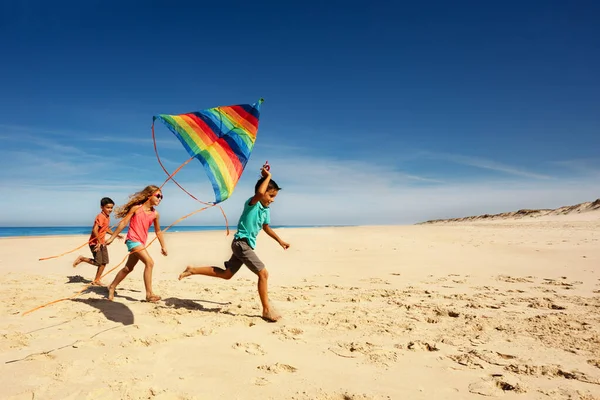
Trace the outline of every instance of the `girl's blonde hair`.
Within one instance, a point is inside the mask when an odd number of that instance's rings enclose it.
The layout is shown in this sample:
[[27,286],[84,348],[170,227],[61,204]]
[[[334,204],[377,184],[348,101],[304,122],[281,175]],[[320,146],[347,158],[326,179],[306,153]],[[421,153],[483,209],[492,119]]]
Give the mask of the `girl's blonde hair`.
[[115,211],[115,215],[117,218],[121,218],[125,217],[133,206],[140,205],[146,202],[149,198],[161,189],[157,186],[153,185],[149,185],[141,191],[137,192],[130,196],[129,200],[124,206],[118,207]]

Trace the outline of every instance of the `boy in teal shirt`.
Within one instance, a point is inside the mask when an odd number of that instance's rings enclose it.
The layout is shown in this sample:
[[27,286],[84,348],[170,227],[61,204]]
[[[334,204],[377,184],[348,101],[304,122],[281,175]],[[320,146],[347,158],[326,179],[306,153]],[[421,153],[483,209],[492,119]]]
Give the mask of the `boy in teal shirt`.
[[196,274],[215,277],[229,280],[237,273],[243,264],[258,276],[258,291],[263,310],[262,317],[269,322],[276,322],[280,317],[270,305],[268,299],[268,273],[264,265],[255,252],[256,238],[261,229],[280,244],[285,250],[291,246],[282,240],[278,236],[270,227],[270,205],[274,200],[280,189],[276,182],[272,180],[268,164],[264,164],[261,170],[262,177],[255,186],[255,195],[245,202],[243,211],[238,223],[238,228],[231,246],[232,252],[231,258],[224,263],[225,269],[218,268],[214,266],[195,267],[189,266],[179,276],[180,280],[191,275]]

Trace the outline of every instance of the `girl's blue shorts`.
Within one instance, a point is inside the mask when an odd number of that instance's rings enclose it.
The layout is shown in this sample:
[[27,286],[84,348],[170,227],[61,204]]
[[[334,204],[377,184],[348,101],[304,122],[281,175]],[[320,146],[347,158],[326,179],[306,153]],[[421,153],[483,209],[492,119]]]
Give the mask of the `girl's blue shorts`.
[[126,240],[125,243],[129,252],[130,252],[136,247],[142,245],[140,244],[142,243],[129,240]]

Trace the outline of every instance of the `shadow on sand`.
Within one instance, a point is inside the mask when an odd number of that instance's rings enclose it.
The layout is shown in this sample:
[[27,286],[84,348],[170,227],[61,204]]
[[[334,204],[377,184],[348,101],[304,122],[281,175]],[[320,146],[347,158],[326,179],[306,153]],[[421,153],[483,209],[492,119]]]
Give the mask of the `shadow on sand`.
[[107,299],[72,299],[71,301],[83,303],[87,304],[101,311],[108,320],[123,324],[124,325],[130,325],[134,323],[134,316],[131,310],[125,305],[119,302],[110,301]]
[[[72,276],[67,276],[68,280],[65,284],[80,283],[87,284],[91,284],[92,281],[83,277],[79,275]],[[86,292],[90,291],[95,292],[100,294],[101,291],[107,287],[103,286],[91,286]],[[139,290],[123,288],[119,288],[118,291],[127,291],[137,293],[141,293],[141,291]],[[129,299],[131,298],[125,296],[121,296]],[[135,299],[131,299],[133,300],[135,301]]]
[[81,283],[88,284],[92,283],[92,281],[85,278],[79,275],[74,275],[72,276],[67,276],[68,280],[65,284],[77,283]]
[[225,311],[221,311],[221,307],[208,308],[201,304],[197,303],[198,300],[200,302],[214,304],[222,306],[230,305],[232,303],[222,303],[210,301],[202,300],[181,299],[172,297],[169,298],[163,299],[164,305],[168,308],[174,308],[176,309],[183,308],[194,311],[198,310],[199,311],[218,313],[222,313],[232,315],[234,315],[230,313]]
[[165,305],[159,307],[170,308],[176,308],[174,309],[184,308],[188,310],[195,311],[209,312],[219,314],[223,314],[235,317],[243,316],[253,318],[260,318],[268,322],[270,322],[263,318],[262,315],[254,314],[256,315],[244,314],[239,314],[233,313],[229,311],[223,311],[221,307],[208,308],[197,302],[214,304],[218,305],[223,306],[231,305],[231,302],[223,303],[199,299],[182,299],[171,297],[163,300]]

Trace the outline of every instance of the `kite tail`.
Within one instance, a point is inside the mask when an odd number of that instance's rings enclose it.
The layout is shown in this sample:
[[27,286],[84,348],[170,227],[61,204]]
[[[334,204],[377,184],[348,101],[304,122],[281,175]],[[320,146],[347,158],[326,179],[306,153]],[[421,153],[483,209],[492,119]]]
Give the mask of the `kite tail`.
[[[57,303],[63,301],[69,300],[74,298],[78,296],[87,290],[92,284],[91,282],[81,290],[73,295],[72,296],[55,300],[34,308],[21,314],[24,316],[35,311]],[[140,248],[131,252],[124,257],[122,261],[108,271],[103,274],[99,279],[103,278],[122,265],[129,256],[129,255],[145,249],[149,247],[158,237],[154,237],[147,245]],[[216,205],[210,204],[206,206],[192,212],[180,218],[162,231],[166,231],[186,218],[195,214],[203,211]]]
[[226,235],[227,237],[230,233],[228,222],[228,220],[224,211],[220,205],[219,204],[219,208],[222,213],[225,220],[226,228]]
[[[167,174],[168,176],[168,178],[161,184],[159,188],[163,189],[162,188],[169,180],[173,180],[174,183],[175,181],[173,177],[176,174],[186,165],[192,160],[195,158],[193,157],[191,157],[182,164],[171,174],[170,174],[163,168]],[[203,203],[204,205],[209,204],[207,203]]]

